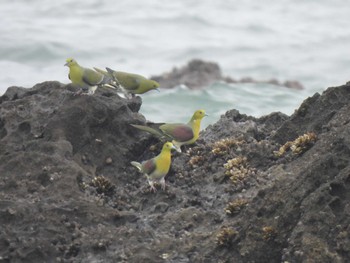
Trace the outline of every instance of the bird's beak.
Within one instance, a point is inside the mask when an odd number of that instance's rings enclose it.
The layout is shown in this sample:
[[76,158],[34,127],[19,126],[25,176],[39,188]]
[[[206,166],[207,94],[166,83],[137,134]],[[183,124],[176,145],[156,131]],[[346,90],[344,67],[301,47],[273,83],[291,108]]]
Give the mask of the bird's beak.
[[208,114],[204,114],[204,116],[210,116]]
[[64,65],[64,66],[68,66],[68,62],[67,61]]
[[153,89],[156,90],[158,92],[160,92],[159,88],[155,88],[157,89]]
[[178,152],[181,153],[182,151],[181,152],[181,148],[182,147],[173,145],[172,149],[174,149]]
[[176,150],[177,152],[181,152],[181,148],[174,145],[170,148],[173,150]]

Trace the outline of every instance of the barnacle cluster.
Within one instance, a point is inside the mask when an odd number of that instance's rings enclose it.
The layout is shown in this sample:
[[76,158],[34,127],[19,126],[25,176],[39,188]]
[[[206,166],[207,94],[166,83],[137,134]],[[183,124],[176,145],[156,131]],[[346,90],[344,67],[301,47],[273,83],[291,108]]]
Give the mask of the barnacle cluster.
[[300,136],[296,139],[294,141],[290,141],[286,142],[283,146],[281,146],[279,150],[274,152],[275,156],[280,157],[286,153],[289,149],[296,155],[300,154],[304,152],[312,146],[317,139],[317,135],[313,132],[309,132],[305,134]]
[[157,149],[157,145],[151,145],[149,148],[150,151],[156,151]]
[[190,159],[188,162],[189,166],[190,164],[192,168],[195,168],[199,166],[204,163],[206,159],[205,156],[205,148],[198,146],[197,146],[189,148],[186,152],[186,155],[190,157]]
[[223,155],[227,153],[231,147],[240,145],[246,142],[242,139],[229,138],[225,138],[223,139],[222,139],[213,143],[212,146],[212,153],[215,155]]
[[275,238],[276,234],[277,236],[277,231],[271,226],[266,226],[262,228],[263,234],[263,239],[267,241],[271,240],[271,239]]
[[229,203],[224,210],[225,210],[226,214],[230,215],[234,215],[239,213],[248,203],[248,200],[244,199],[238,199]]
[[224,164],[224,166],[226,170],[225,174],[231,178],[232,183],[236,184],[243,183],[246,178],[250,175],[256,172],[255,171],[254,169],[250,168],[247,162],[247,158],[239,156],[239,157],[234,158],[227,161],[228,162]]
[[194,156],[192,156],[189,161],[188,163],[192,166],[192,168],[198,167],[201,163],[203,163],[205,159],[204,156],[196,155]]
[[97,193],[102,194],[109,194],[113,193],[114,189],[114,185],[107,179],[103,176],[97,176],[93,178],[90,184],[92,186],[96,188]]
[[216,241],[217,245],[222,246],[229,246],[234,240],[238,235],[238,232],[234,229],[230,227],[223,227],[216,236]]
[[205,148],[204,148],[200,146],[195,146],[190,148],[186,151],[186,155],[189,156],[200,156],[204,154]]

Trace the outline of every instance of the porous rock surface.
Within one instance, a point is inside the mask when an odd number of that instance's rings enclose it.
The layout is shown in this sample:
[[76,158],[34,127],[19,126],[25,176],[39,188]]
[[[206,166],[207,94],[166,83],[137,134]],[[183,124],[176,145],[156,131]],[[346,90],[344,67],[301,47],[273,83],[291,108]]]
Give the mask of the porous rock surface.
[[[204,130],[196,144],[185,149],[183,153],[174,153],[172,167],[166,178],[167,186],[165,191],[150,192],[145,178],[128,164],[133,160],[140,161],[158,154],[162,143],[145,133],[136,130],[128,124],[145,122],[145,118],[137,112],[142,104],[139,97],[128,100],[121,98],[112,90],[99,89],[94,96],[74,96],[70,86],[54,82],[44,82],[29,89],[10,87],[0,100],[0,262],[350,262],[350,114],[350,85],[331,88],[306,100],[291,117],[277,112],[258,119],[244,115],[235,110],[228,111],[217,123]],[[318,139],[298,154],[288,151],[278,158],[275,153],[286,141],[292,141],[307,132],[314,132]],[[234,158],[242,158],[246,160],[243,176],[233,181],[224,165]],[[230,214],[226,212],[229,203],[244,199],[244,204]],[[218,141],[226,138],[233,143],[215,150]]]

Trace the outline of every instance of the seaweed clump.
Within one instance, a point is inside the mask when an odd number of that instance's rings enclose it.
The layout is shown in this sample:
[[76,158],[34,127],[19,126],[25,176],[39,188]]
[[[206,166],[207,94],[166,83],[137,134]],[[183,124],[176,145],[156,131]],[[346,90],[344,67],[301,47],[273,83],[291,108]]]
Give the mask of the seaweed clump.
[[291,150],[293,154],[298,155],[303,153],[310,148],[314,144],[317,139],[317,135],[313,132],[309,132],[305,134],[300,136],[296,139],[294,141],[290,141],[286,142],[283,146],[281,146],[279,150],[274,152],[275,156],[280,157],[284,155],[289,149]]
[[204,164],[207,159],[206,153],[206,149],[204,147],[196,146],[191,148],[190,148],[186,151],[186,155],[190,157],[190,159],[188,162],[188,163],[192,168],[196,168]]
[[205,160],[204,156],[196,155],[194,157],[193,155],[190,159],[188,163],[189,163],[189,166],[190,164],[192,168],[196,168],[197,167],[202,163],[205,161]]
[[243,184],[245,181],[250,175],[255,173],[255,169],[250,168],[248,164],[247,159],[248,158],[240,156],[235,158],[234,158],[227,161],[228,162],[224,164],[224,166],[226,170],[225,174],[230,177],[231,182],[236,185],[239,184]]
[[275,238],[277,234],[277,231],[271,226],[266,226],[262,228],[263,234],[263,239],[267,241],[271,240]]
[[248,200],[244,199],[238,199],[229,203],[224,210],[225,210],[226,214],[230,215],[234,215],[239,213],[248,203]]
[[238,236],[238,230],[237,232],[234,228],[228,227],[224,226],[226,227],[222,227],[218,234],[216,236],[216,242],[218,246],[227,246],[231,245]]
[[102,194],[109,195],[113,193],[115,188],[113,184],[107,179],[103,176],[97,176],[93,178],[90,184],[91,186],[95,187],[98,194]]
[[222,139],[213,143],[212,146],[212,153],[215,155],[223,155],[227,154],[230,149],[231,148],[235,146],[239,146],[245,143],[246,142],[242,139],[229,138],[226,138]]

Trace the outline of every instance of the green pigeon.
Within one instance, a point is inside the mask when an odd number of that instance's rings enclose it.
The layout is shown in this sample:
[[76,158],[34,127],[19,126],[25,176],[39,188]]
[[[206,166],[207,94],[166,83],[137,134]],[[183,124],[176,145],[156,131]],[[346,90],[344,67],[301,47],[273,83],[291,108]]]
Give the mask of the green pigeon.
[[142,94],[147,92],[151,90],[158,90],[159,86],[159,83],[153,80],[149,79],[137,74],[118,71],[115,71],[107,67],[106,66],[106,71],[97,68],[93,68],[100,73],[113,78],[117,85],[119,85],[124,89],[125,93],[130,94],[133,96],[136,94]]
[[181,152],[181,145],[187,145],[192,144],[199,138],[200,126],[203,117],[208,116],[205,112],[206,111],[202,109],[194,112],[193,116],[187,124],[179,123],[150,123],[146,125],[138,125],[130,124],[134,127],[141,130],[146,131],[162,139],[171,140],[178,152]]
[[[95,90],[100,86],[111,83],[112,79],[108,76],[100,73],[88,68],[85,68],[79,65],[76,60],[72,58],[68,58],[66,61],[65,66],[69,66],[69,74],[68,76],[72,83],[76,86],[81,88],[82,89],[88,89],[88,94],[94,94]],[[110,85],[107,87],[111,87]]]
[[165,177],[170,169],[171,161],[171,150],[176,148],[174,146],[171,142],[166,142],[163,146],[161,151],[159,155],[151,159],[144,161],[141,163],[134,161],[130,163],[137,168],[141,172],[146,175],[147,179],[152,191],[156,192],[156,189],[154,185],[155,182],[160,182],[162,190],[165,190]]

